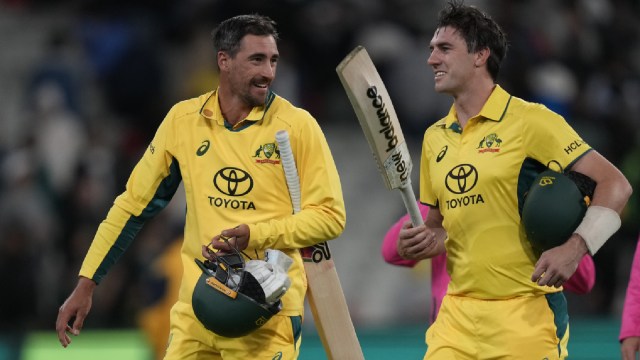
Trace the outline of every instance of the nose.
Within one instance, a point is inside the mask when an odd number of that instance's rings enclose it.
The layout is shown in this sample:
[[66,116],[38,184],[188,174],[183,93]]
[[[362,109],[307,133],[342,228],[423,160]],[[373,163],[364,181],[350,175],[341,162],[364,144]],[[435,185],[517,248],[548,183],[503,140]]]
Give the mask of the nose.
[[438,53],[434,50],[435,51],[431,51],[428,57],[427,61],[428,65],[432,66],[436,65],[439,61],[437,54]]
[[276,71],[276,63],[266,62],[265,63],[264,67],[263,65],[261,71],[261,75],[269,79],[273,79],[275,77]]

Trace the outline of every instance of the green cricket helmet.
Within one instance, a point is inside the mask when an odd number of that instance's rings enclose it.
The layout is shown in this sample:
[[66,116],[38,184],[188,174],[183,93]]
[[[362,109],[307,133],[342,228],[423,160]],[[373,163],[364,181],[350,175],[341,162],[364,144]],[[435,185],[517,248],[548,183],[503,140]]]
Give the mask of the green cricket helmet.
[[581,222],[590,203],[596,184],[591,178],[578,172],[570,171],[565,174],[550,170],[545,170],[537,176],[525,197],[522,212],[522,222],[527,236],[534,250],[540,253],[549,249],[563,244],[572,234]]
[[216,257],[216,261],[206,260],[204,263],[197,259],[195,261],[202,271],[193,292],[192,303],[194,313],[199,321],[209,330],[221,336],[232,338],[244,336],[264,325],[271,317],[279,312],[281,308],[281,302],[279,301],[272,305],[266,304],[264,292],[258,282],[249,271],[244,271],[244,261],[241,254],[235,253]]

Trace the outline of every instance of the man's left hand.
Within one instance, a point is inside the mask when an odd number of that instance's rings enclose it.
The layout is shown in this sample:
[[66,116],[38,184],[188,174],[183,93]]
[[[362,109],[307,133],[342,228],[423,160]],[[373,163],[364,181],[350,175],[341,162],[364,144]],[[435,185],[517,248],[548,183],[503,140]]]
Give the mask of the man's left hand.
[[242,224],[234,228],[223,230],[220,234],[215,236],[210,243],[211,248],[219,250],[225,253],[231,252],[234,249],[239,250],[243,250],[247,248],[250,236],[250,230],[249,226],[245,224]]

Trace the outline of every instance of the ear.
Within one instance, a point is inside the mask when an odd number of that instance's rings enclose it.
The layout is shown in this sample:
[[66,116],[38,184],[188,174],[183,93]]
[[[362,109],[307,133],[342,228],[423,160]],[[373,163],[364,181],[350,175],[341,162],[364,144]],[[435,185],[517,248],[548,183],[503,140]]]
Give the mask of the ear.
[[475,53],[475,57],[474,64],[476,68],[485,65],[490,55],[490,50],[488,47],[484,47],[486,48],[481,49]]
[[221,71],[226,71],[229,67],[229,61],[230,59],[229,54],[223,51],[218,51],[217,56],[217,62],[218,66]]

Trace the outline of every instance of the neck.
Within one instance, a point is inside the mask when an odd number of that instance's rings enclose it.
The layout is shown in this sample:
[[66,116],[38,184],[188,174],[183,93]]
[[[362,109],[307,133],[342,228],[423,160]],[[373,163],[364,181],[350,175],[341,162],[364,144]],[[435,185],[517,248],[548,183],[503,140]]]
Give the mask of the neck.
[[484,81],[474,86],[470,86],[465,89],[465,91],[458,93],[454,95],[454,104],[456,111],[458,120],[462,128],[464,128],[468,122],[469,119],[477,115],[481,110],[491,94],[496,85],[493,81]]
[[223,88],[219,86],[218,93],[218,98],[219,104],[222,114],[224,118],[229,124],[234,125],[243,120],[248,116],[252,109],[241,99],[231,94]]

